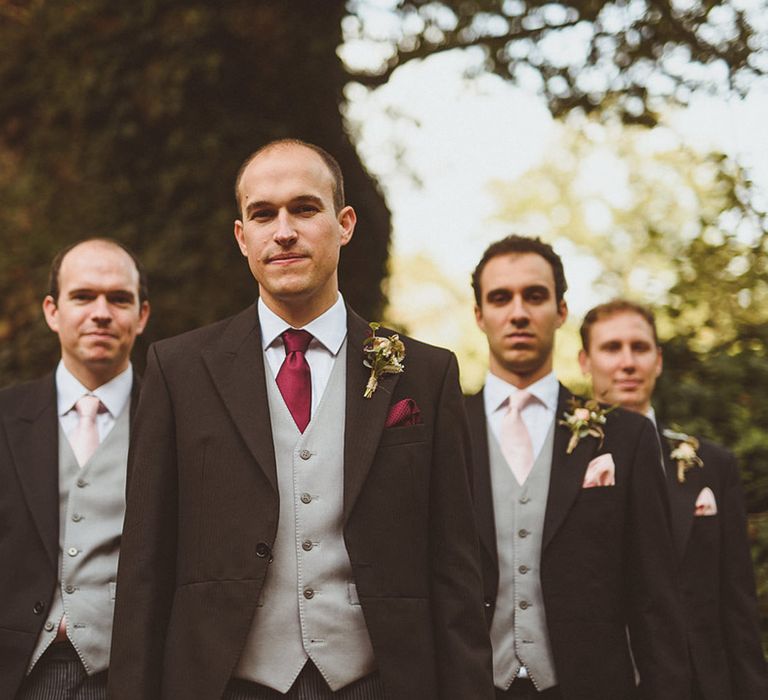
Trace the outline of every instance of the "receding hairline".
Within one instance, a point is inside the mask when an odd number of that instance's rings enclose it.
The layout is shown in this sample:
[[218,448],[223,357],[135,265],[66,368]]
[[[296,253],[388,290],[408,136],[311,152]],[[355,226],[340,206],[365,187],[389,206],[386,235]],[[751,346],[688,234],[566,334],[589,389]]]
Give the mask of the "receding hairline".
[[[344,205],[343,198],[343,179],[338,180],[331,167],[322,154],[323,149],[307,142],[288,138],[271,142],[254,151],[241,165],[236,177],[235,189],[238,208],[242,213],[242,198],[241,185],[246,171],[256,160],[276,150],[288,150],[294,148],[300,148],[313,154],[321,165],[329,179],[330,183],[332,199],[335,208],[341,209]],[[339,184],[341,188],[341,199],[339,202]],[[338,177],[343,178],[340,167]],[[324,152],[331,158],[335,161],[330,153]]]

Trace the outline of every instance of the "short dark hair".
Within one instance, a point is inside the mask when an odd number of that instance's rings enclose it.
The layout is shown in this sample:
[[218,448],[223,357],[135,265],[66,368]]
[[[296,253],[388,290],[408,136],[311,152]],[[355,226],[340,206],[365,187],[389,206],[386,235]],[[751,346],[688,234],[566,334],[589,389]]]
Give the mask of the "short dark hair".
[[590,336],[592,326],[596,323],[621,313],[634,313],[642,317],[651,327],[655,345],[659,346],[657,331],[654,314],[647,306],[625,299],[617,298],[589,309],[583,320],[580,329],[581,342],[585,352],[589,352]]
[[239,212],[241,208],[240,185],[244,173],[249,164],[260,155],[274,148],[289,146],[298,146],[306,148],[316,153],[322,160],[326,166],[332,178],[333,201],[335,212],[338,213],[345,205],[345,199],[343,175],[340,167],[336,159],[324,149],[319,146],[294,138],[285,138],[271,141],[262,146],[245,159],[238,170],[235,182],[235,197]]
[[482,295],[480,278],[483,270],[489,261],[493,258],[504,255],[533,253],[541,256],[551,265],[555,286],[555,297],[558,304],[563,300],[567,287],[562,261],[552,247],[537,237],[529,237],[512,234],[488,246],[472,274],[472,286],[477,306],[481,307]]
[[48,286],[48,294],[53,298],[54,302],[58,302],[60,291],[60,269],[64,258],[73,249],[81,244],[93,242],[100,242],[114,246],[124,251],[132,259],[139,276],[139,304],[149,300],[148,280],[145,268],[134,252],[125,244],[113,239],[104,237],[92,237],[74,242],[60,250],[54,257],[50,268]]

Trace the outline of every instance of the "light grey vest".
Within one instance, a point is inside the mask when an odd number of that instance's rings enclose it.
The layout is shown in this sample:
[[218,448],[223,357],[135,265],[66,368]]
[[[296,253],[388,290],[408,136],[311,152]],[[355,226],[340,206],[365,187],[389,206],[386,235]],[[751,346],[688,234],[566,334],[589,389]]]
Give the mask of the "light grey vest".
[[488,439],[499,570],[499,588],[490,633],[493,649],[494,684],[501,689],[508,689],[523,665],[537,688],[542,691],[557,684],[548,631],[540,580],[540,566],[545,514],[549,487],[554,439],[554,420],[541,450],[525,483],[519,485],[501,451],[498,441],[489,426]]
[[299,432],[273,379],[266,380],[276,459],[280,509],[277,535],[273,550],[273,556],[246,645],[233,675],[265,685],[286,693],[310,657],[334,691],[372,672],[375,668],[374,654],[357,595],[350,562],[342,532],[344,424],[346,401],[346,340],[336,359],[323,396],[304,434]]
[[67,615],[67,636],[77,651],[88,674],[94,674],[109,668],[109,660],[118,558],[125,506],[125,490],[129,432],[130,400],[113,427],[87,463],[81,469],[65,434],[59,426],[59,484],[60,498],[59,561],[60,565],[59,584],[30,664],[30,670],[54,639],[63,613]]

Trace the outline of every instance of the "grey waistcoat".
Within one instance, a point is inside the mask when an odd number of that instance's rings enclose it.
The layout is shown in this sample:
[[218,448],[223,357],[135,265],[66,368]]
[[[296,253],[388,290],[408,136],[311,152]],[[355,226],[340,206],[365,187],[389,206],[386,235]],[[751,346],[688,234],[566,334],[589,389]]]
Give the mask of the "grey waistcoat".
[[374,654],[357,595],[350,562],[342,532],[344,420],[346,404],[346,340],[336,359],[323,396],[304,434],[300,434],[273,379],[266,380],[276,459],[280,507],[277,537],[273,547],[273,557],[245,648],[233,675],[265,685],[284,693],[290,688],[308,658],[313,661],[334,691],[372,672],[375,668]]
[[548,631],[540,580],[540,565],[545,514],[549,487],[554,436],[554,420],[542,448],[525,483],[521,487],[514,476],[492,431],[488,427],[488,439],[499,570],[499,586],[495,610],[490,632],[493,649],[494,683],[499,688],[508,689],[523,664],[526,668],[529,676],[540,691],[554,686],[557,682]]
[[60,498],[59,561],[60,565],[59,582],[48,616],[32,657],[30,670],[54,639],[62,614],[67,615],[67,636],[77,651],[89,675],[109,668],[109,660],[118,558],[125,506],[125,488],[129,433],[130,400],[111,430],[86,464],[81,469],[65,434],[59,426],[59,484]]

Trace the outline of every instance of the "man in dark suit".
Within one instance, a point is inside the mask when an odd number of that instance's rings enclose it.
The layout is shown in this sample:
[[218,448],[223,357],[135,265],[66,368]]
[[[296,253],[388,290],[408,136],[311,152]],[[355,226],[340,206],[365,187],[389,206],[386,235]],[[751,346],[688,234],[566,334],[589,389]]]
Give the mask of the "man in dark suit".
[[236,193],[241,216],[235,223],[235,238],[259,286],[259,302],[232,318],[151,346],[131,457],[125,533],[119,571],[110,695],[114,700],[311,698],[418,700],[492,698],[489,640],[482,615],[481,580],[469,490],[466,425],[454,356],[448,352],[382,332],[372,341],[370,327],[345,305],[339,293],[337,269],[340,250],[353,236],[356,212],[345,204],[339,165],[324,149],[287,139],[266,145],[246,160],[237,178]]
[[[713,443],[660,427],[659,431],[671,511],[673,533],[681,569],[681,591],[687,625],[687,638],[692,667],[693,697],[697,700],[762,700],[768,697],[768,676],[761,645],[754,577],[746,532],[746,518],[738,468],[733,454]],[[662,356],[652,312],[645,307],[626,300],[615,300],[594,308],[587,313],[581,328],[582,345],[580,360],[583,371],[590,374],[596,396],[656,420],[651,401],[656,381],[662,370]]]
[[0,670],[0,697],[24,700],[105,699],[117,561],[123,515],[130,410],[136,405],[138,386],[129,359],[136,336],[142,332],[149,316],[146,277],[137,259],[119,243],[105,239],[90,239],[66,248],[55,257],[43,309],[48,326],[59,336],[62,357],[54,373],[35,381],[6,388],[0,394],[0,562]]
[[[512,235],[488,247],[473,274],[476,322],[487,338],[490,352],[488,376],[483,391],[466,399],[473,447],[475,512],[481,540],[487,617],[494,650],[494,676],[497,698],[540,698],[544,700],[628,700],[636,698],[680,700],[687,697],[688,683],[681,617],[675,600],[673,547],[670,537],[658,448],[650,422],[630,413],[577,401],[556,379],[552,370],[555,333],[567,316],[562,262],[550,246],[536,239]],[[626,627],[631,631],[632,651],[643,678],[640,690],[636,689]]]

